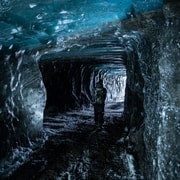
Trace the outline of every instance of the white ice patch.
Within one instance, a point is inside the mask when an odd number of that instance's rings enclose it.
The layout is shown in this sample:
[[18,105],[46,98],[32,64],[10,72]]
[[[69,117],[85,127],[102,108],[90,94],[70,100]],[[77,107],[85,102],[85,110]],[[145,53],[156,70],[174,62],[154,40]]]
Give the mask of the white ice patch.
[[25,107],[26,105],[27,111],[28,113],[29,111],[29,115],[31,120],[32,129],[35,129],[40,130],[42,128],[43,120],[43,116],[44,100],[44,96],[41,92],[37,92],[39,91],[33,89],[29,89],[26,97],[24,97]]
[[41,19],[43,19],[43,16],[40,14],[39,14],[35,17],[40,20]]
[[11,34],[16,34],[21,32],[22,31],[22,27],[16,27],[18,28],[14,28],[11,30]]
[[129,171],[130,178],[131,178],[135,180],[136,178],[136,173],[134,165],[134,159],[132,155],[126,154],[126,157]]
[[28,7],[33,8],[37,6],[37,4],[33,3],[32,3],[28,5],[30,6]]
[[18,33],[18,30],[16,29],[12,29],[11,31],[11,35],[12,34]]
[[59,13],[62,14],[67,14],[69,12],[64,10],[63,10]]

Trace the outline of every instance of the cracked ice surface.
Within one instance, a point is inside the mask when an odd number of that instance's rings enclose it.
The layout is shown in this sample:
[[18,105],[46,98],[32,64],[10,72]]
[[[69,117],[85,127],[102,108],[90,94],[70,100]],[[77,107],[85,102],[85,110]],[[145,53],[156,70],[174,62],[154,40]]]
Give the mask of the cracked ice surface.
[[151,0],[147,2],[146,0],[141,1],[137,0],[126,0],[122,1],[116,0],[95,0],[77,1],[71,0],[67,1],[61,0],[50,0],[44,1],[40,0],[36,1],[32,0],[27,1],[21,0],[0,0],[0,29],[1,33],[0,40],[1,44],[8,47],[13,44],[19,47],[32,48],[40,46],[44,44],[58,43],[58,41],[63,41],[65,36],[66,37],[77,34],[84,31],[86,32],[90,29],[97,28],[97,29],[101,28],[101,25],[107,23],[116,21],[127,18],[127,16],[132,16],[137,13],[147,11],[158,8],[162,6],[163,2],[162,0]]

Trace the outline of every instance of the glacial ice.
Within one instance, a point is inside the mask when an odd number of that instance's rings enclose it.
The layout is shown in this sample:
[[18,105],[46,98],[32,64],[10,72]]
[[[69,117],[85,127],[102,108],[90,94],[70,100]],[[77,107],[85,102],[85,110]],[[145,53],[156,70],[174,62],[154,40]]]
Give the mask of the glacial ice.
[[[10,117],[8,123],[11,130],[16,133],[16,128],[13,124],[14,118],[16,123],[20,122],[19,112],[21,112],[25,123],[16,127],[26,126],[28,126],[27,138],[29,142],[29,135],[31,131],[37,131],[42,127],[43,111],[46,99],[46,95],[41,76],[37,64],[33,61],[38,59],[41,54],[37,53],[35,49],[41,50],[45,47],[50,47],[57,44],[57,49],[50,50],[59,52],[67,47],[66,40],[77,39],[85,34],[93,32],[94,36],[98,36],[104,26],[113,22],[134,16],[140,13],[160,8],[163,4],[163,0],[126,0],[122,1],[114,0],[88,0],[84,1],[72,0],[67,1],[63,0],[49,0],[45,1],[39,0],[35,1],[31,0],[27,1],[21,0],[2,0],[0,3],[0,53],[4,59],[1,59],[0,82],[2,86],[1,99],[5,102],[5,106],[1,104],[0,113],[7,112],[6,117]],[[145,95],[144,107],[147,115],[145,125],[146,127],[144,136],[150,159],[154,168],[158,174],[154,176],[160,179],[166,176],[171,177],[171,176],[178,177],[178,170],[179,165],[177,161],[178,147],[176,140],[179,134],[179,117],[178,99],[179,97],[178,72],[177,68],[179,64],[178,60],[179,56],[177,52],[179,45],[178,40],[172,37],[176,32],[171,28],[176,26],[177,21],[171,21],[175,16],[167,9],[165,15],[166,20],[160,29],[166,27],[161,36],[157,36],[159,52],[154,51],[157,45],[153,44],[154,48],[153,51],[154,55],[150,64],[152,69],[143,64],[150,62],[142,61],[142,74],[144,78],[146,87],[143,91]],[[131,34],[131,37],[127,34],[122,37],[119,31],[122,27],[119,25],[118,29],[113,35],[119,38],[120,43],[123,38],[127,40],[126,45],[127,51],[132,52],[136,49],[140,61],[144,58],[142,53],[134,47],[139,45],[140,37],[138,33]],[[72,47],[77,51],[74,55],[79,53],[78,48],[80,48],[81,53],[86,57],[92,53],[106,53],[104,49],[99,52],[100,48],[93,51],[86,51],[87,43],[83,46],[75,43],[66,51],[69,56],[74,52],[69,53]],[[127,156],[127,164],[131,171],[132,177],[134,177],[134,167],[132,167],[132,156]],[[16,58],[26,53],[25,49],[32,50],[33,56],[22,58]],[[77,124],[74,120],[67,128],[71,129]],[[16,62],[9,53],[16,50],[15,55]],[[17,155],[22,153],[19,150],[15,148],[13,152]],[[111,101],[111,97],[115,93],[108,93],[108,100]],[[159,23],[151,21],[149,24],[153,25],[152,22],[158,27]],[[101,56],[101,58],[109,58],[112,56]],[[52,134],[57,132],[49,130]],[[44,53],[49,53],[46,48]],[[8,52],[4,55],[5,49]],[[113,87],[117,87],[116,82]],[[174,152],[170,149],[174,147]],[[34,81],[36,86],[33,87]],[[152,72],[152,76],[148,75]],[[153,86],[149,87],[150,83]]]
[[40,0],[36,1],[31,0],[27,1],[21,0],[0,0],[0,29],[2,35],[0,39],[0,44],[4,46],[8,46],[11,44],[20,47],[24,46],[28,49],[32,47],[35,48],[42,46],[49,41],[54,41],[52,42],[58,43],[58,39],[72,35],[76,35],[81,32],[86,31],[93,28],[98,27],[98,28],[103,24],[116,21],[127,18],[127,14],[131,14],[132,8],[134,8],[133,13],[138,13],[152,10],[158,8],[162,7],[163,1],[161,0],[152,0],[147,2],[146,0],[141,1],[137,0],[125,0],[121,1],[117,0],[96,0],[76,1],[72,0],[68,1],[58,0],[52,0],[44,1]]

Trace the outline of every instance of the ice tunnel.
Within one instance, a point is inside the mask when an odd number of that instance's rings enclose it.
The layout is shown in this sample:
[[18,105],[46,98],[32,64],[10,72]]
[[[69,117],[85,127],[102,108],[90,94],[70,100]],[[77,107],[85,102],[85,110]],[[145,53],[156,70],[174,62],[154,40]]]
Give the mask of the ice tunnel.
[[[53,109],[57,112],[74,108],[82,107],[80,106],[84,105],[89,106],[92,100],[95,86],[95,84],[98,80],[99,76],[103,79],[105,88],[107,89],[107,95],[106,102],[124,102],[125,91],[126,77],[126,70],[125,66],[126,58],[126,54],[124,50],[121,46],[120,42],[117,37],[112,38],[110,34],[107,34],[102,36],[93,38],[93,41],[89,41],[81,44],[83,42],[78,42],[79,47],[71,47],[65,50],[59,52],[48,54],[43,55],[39,61],[39,65],[43,78],[47,92],[47,101],[45,111],[49,109],[53,110]],[[85,47],[82,49],[83,45]]]
[[[45,1],[39,0],[0,0],[0,145],[0,179],[127,179],[179,179],[179,115],[179,43],[179,13],[180,3],[176,0],[123,0],[86,0],[82,1],[72,0],[49,0]],[[103,79],[103,84],[107,91],[104,116],[104,124],[100,129],[95,127],[94,122],[93,102],[95,85],[99,78]]]

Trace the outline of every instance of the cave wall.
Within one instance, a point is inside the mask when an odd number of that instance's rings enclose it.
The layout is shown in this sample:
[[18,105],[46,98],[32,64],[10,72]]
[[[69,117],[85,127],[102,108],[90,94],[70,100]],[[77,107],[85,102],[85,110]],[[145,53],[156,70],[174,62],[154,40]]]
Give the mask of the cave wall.
[[33,53],[27,54],[24,50],[20,50],[10,49],[3,47],[0,52],[1,61],[0,62],[0,85],[1,89],[0,94],[0,142],[1,146],[0,151],[0,158],[5,158],[5,156],[9,154],[13,148],[20,146],[29,146],[31,143],[31,138],[39,133],[42,127],[43,117],[43,111],[45,104],[46,98],[46,94],[44,86],[42,81],[42,77],[37,63],[37,56],[33,55]]
[[[132,31],[137,31],[139,32],[130,34],[126,41],[127,53],[127,82],[125,102],[125,116],[128,121],[128,127],[137,127],[138,138],[142,138],[143,144],[142,148],[139,148],[139,140],[135,144],[137,150],[146,147],[144,152],[139,151],[138,154],[144,176],[148,179],[178,179],[178,155],[179,149],[178,145],[179,129],[179,113],[178,115],[179,99],[179,47],[179,1],[166,1],[173,3],[164,5],[164,9],[143,15],[138,15],[136,19],[131,19],[120,22],[120,29],[126,33]],[[46,95],[40,72],[34,56],[26,54],[22,51],[12,51],[1,49],[0,74],[0,86],[2,90],[0,94],[0,142],[1,146],[0,151],[0,158],[4,157],[12,148],[21,145],[29,145],[29,139],[34,133],[39,132],[39,127],[42,127],[43,112],[46,99]],[[85,86],[81,86],[82,75],[82,68],[80,64],[73,65],[69,63],[62,64],[53,62],[50,64],[43,64],[44,68],[40,66],[43,76],[43,80],[47,89],[47,95],[46,110],[50,107],[58,107],[57,111],[75,107],[76,106],[88,102],[87,95],[89,90]],[[91,76],[87,75],[82,81],[91,82],[87,79]],[[87,83],[82,83],[88,85]]]
[[[121,26],[124,31],[137,31],[143,35],[151,45],[149,48],[149,52],[144,52],[146,47],[142,41],[136,43],[140,48],[136,58],[131,58],[132,62],[127,63],[127,73],[126,106],[130,105],[131,107],[133,102],[136,103],[137,99],[134,94],[138,95],[139,86],[141,89],[139,93],[143,99],[144,117],[144,125],[134,134],[135,140],[135,149],[140,149],[139,146],[144,144],[145,151],[140,150],[138,153],[140,165],[146,179],[179,179],[178,166],[179,162],[178,157],[179,148],[178,144],[179,130],[179,115],[178,111],[180,102],[179,87],[180,80],[179,79],[179,32],[179,19],[180,15],[179,13],[180,3],[173,1],[173,2],[165,5],[163,9],[143,15],[139,15],[136,19],[131,19],[122,22]],[[131,125],[138,123],[137,119],[128,117]],[[136,83],[132,83],[135,75],[135,82],[139,83],[145,81],[136,87]],[[128,107],[126,107],[127,110],[134,111]],[[138,65],[139,70],[134,66]],[[133,95],[131,100],[130,97],[131,95]],[[134,59],[137,59],[137,63]]]
[[47,92],[47,100],[45,108],[44,113],[45,116],[58,114],[56,113],[61,112],[77,108],[79,108],[83,105],[88,105],[90,102],[91,97],[90,86],[90,82],[91,75],[93,71],[93,66],[87,62],[86,63],[80,62],[82,61],[77,59],[75,60],[65,60],[59,59],[57,60],[49,59],[47,60],[40,60],[39,62],[39,66],[43,77],[43,81],[45,85]]
[[[141,64],[139,61],[147,60],[150,53],[150,47],[148,42],[143,35],[142,35],[138,32],[134,33],[136,32],[128,34],[128,39],[125,39],[126,49],[127,54],[126,65],[126,71],[127,77],[125,93],[124,111],[123,115],[127,123],[127,127],[130,129],[137,128],[137,129],[141,127],[143,123],[144,117],[144,108],[143,104],[144,98],[144,91],[143,93],[144,85],[144,79],[143,77]],[[141,53],[141,57],[139,57],[138,53]],[[144,52],[143,53],[142,48],[144,48]]]

